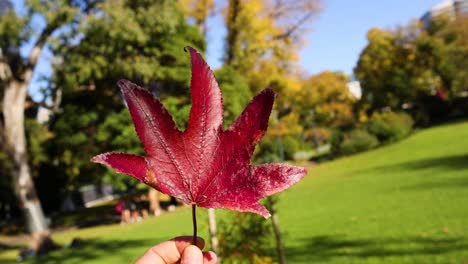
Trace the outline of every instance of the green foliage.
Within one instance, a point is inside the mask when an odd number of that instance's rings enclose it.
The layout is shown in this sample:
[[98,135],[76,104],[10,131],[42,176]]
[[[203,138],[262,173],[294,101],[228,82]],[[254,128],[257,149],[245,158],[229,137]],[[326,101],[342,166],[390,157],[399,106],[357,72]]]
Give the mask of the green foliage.
[[[400,50],[403,51],[397,44],[396,37],[393,32],[374,28],[367,33],[368,44],[362,52],[356,67],[354,70],[356,76],[360,81],[363,92],[363,99],[369,103],[373,109],[387,106],[398,109],[404,99],[413,97],[414,89],[410,88],[407,76],[414,76],[405,70],[407,63],[409,69],[414,69],[413,64],[414,56],[414,48],[405,51],[406,54],[401,54]],[[409,60],[405,57],[413,58]]]
[[[104,122],[97,127],[96,139],[96,144],[109,151],[120,151],[143,155],[144,152],[133,125],[130,114],[127,109],[123,109],[116,113],[108,113],[105,118]],[[138,181],[127,175],[117,173],[111,169],[107,168],[99,168],[99,172],[105,170],[104,175],[102,175],[102,181],[106,183],[111,183],[116,190],[125,191],[130,185],[136,185]]]
[[323,145],[329,144],[331,140],[333,131],[324,127],[313,127],[315,128],[310,128],[305,131],[304,134],[305,141],[311,146],[317,148]]
[[257,163],[269,163],[287,160],[294,160],[294,154],[300,150],[309,150],[308,146],[304,144],[304,140],[302,136],[303,128],[298,119],[298,115],[293,112],[287,114],[278,119],[278,112],[274,110],[270,119],[269,128],[266,134],[257,147],[256,151],[254,153],[254,161]]
[[367,126],[368,131],[372,134],[376,136],[381,142],[394,142],[400,140],[410,134],[412,130],[413,122],[412,118],[407,114],[402,112],[398,113],[396,112],[388,111],[382,113],[374,112]]
[[[48,150],[51,165],[57,169],[59,173],[64,175],[68,178],[67,183],[67,189],[74,186],[77,187],[81,184],[100,181],[100,179],[94,179],[96,169],[89,161],[93,154],[101,147],[97,144],[95,136],[98,124],[104,120],[94,108],[97,98],[89,98],[90,93],[82,92],[64,98],[64,102],[68,102],[63,105],[62,112],[56,116],[50,126],[50,130],[54,139],[48,142]],[[113,141],[110,140],[107,144]]]
[[424,48],[425,54],[435,62],[435,70],[440,78],[441,86],[448,94],[449,98],[455,97],[464,92],[468,92],[468,73],[466,70],[468,67],[468,33],[466,29],[468,26],[468,15],[464,14],[460,14],[453,22],[449,19],[441,17],[432,21],[428,29],[428,36],[419,45]]
[[366,130],[356,129],[344,135],[344,140],[341,142],[340,147],[341,153],[346,155],[355,153],[368,150],[376,147],[379,143],[378,139],[373,135],[369,134]]
[[23,39],[22,32],[24,27],[27,22],[27,18],[21,17],[16,14],[13,10],[9,10],[0,17],[0,47],[2,47],[2,52],[6,52],[3,49],[10,47],[19,47]]
[[278,139],[273,137],[265,136],[260,142],[257,146],[254,152],[254,156],[253,158],[254,162],[260,164],[265,163],[269,163],[280,162],[280,154],[278,148]]
[[82,30],[83,37],[74,47],[58,46],[55,51],[62,55],[66,63],[57,69],[60,81],[72,89],[79,85],[95,85],[98,89],[111,88],[118,79],[123,78],[139,81],[139,83],[159,89],[158,93],[180,91],[187,87],[190,74],[189,57],[182,48],[189,45],[201,50],[205,49],[205,43],[197,28],[186,24],[182,15],[177,9],[175,1],[163,0],[154,0],[152,1],[107,1],[100,3],[97,7],[100,11],[88,18],[86,26]]
[[349,77],[342,73],[338,72],[324,71],[303,81],[301,89],[294,96],[292,108],[299,114],[302,125],[307,128],[311,128],[315,126],[336,127],[346,127],[353,123],[354,119],[352,109],[356,100],[347,87]]
[[114,150],[120,150],[143,155],[143,149],[137,139],[132,122],[115,86],[118,80],[124,78],[131,80],[148,89],[158,96],[172,114],[179,128],[185,129],[190,107],[188,96],[188,88],[190,77],[190,65],[189,56],[182,48],[189,45],[201,50],[205,47],[205,41],[196,27],[188,25],[176,5],[176,1],[162,0],[149,0],[147,1],[99,1],[89,16],[73,36],[72,41],[68,38],[53,46],[53,50],[63,62],[54,65],[54,73],[53,80],[56,86],[63,88],[62,112],[57,115],[51,126],[54,137],[50,148],[54,167],[68,177],[67,185],[72,189],[87,183],[111,182],[116,189],[124,190],[129,183],[133,185],[137,182],[126,175],[119,175],[89,162],[90,157],[103,152]]
[[300,150],[303,143],[300,139],[300,138],[292,136],[285,136],[281,138],[281,143],[283,148],[285,161],[286,160],[293,160],[294,158],[294,154]]
[[224,125],[226,129],[241,113],[252,97],[252,94],[249,87],[247,82],[242,76],[231,67],[226,65],[221,68],[216,70],[214,73],[222,91],[224,108]]
[[266,221],[263,217],[253,214],[232,212],[228,218],[218,224],[219,231],[218,235],[219,239],[219,245],[220,249],[219,256],[228,263],[272,263],[272,259],[268,256],[272,243],[272,230],[270,221]]
[[190,112],[191,106],[190,104],[186,103],[187,99],[186,101],[184,97],[178,97],[170,96],[162,100],[162,102],[167,110],[171,113],[173,119],[178,127],[182,131],[186,129]]
[[[37,120],[28,118],[25,121],[25,127],[27,136],[28,146],[28,150],[30,158],[30,163],[33,168],[38,168],[41,163],[48,161],[49,158],[47,153],[45,147],[46,142],[50,139],[51,135],[46,125],[38,123]],[[37,176],[39,170],[32,170],[33,175]]]
[[0,227],[2,224],[3,220],[7,220],[6,218],[7,210],[11,215],[11,209],[16,207],[17,201],[15,196],[14,189],[13,179],[10,174],[12,164],[9,158],[3,150],[0,150],[0,220]]
[[344,136],[344,132],[340,130],[337,129],[333,129],[331,132],[330,141],[331,149],[331,153],[334,155],[338,155],[340,152],[340,148],[342,141],[343,143]]
[[[417,22],[392,30],[371,29],[367,34],[368,44],[362,52],[354,72],[361,85],[363,92],[363,104],[368,104],[372,110],[379,110],[386,107],[399,111],[403,107],[413,107],[426,104],[424,99],[442,93],[441,100],[452,100],[467,91],[468,77],[466,69],[468,65],[468,38],[466,29],[468,22],[468,16],[459,16],[456,20],[450,21],[443,17],[438,18],[432,21],[428,28],[423,28],[421,23]],[[420,115],[419,110],[415,109],[414,116]]]
[[304,142],[300,137],[291,135],[281,136],[276,136],[266,135],[261,141],[254,153],[254,158],[255,163],[266,163],[281,162],[281,157],[285,160],[293,160],[295,153],[301,150],[309,150],[309,149]]

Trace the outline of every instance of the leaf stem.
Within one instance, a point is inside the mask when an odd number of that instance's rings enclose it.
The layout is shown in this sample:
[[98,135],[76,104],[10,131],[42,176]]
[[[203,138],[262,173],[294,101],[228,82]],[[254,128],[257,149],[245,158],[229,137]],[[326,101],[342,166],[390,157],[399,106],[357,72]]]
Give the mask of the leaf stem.
[[195,245],[196,245],[197,237],[197,230],[196,213],[196,204],[192,204],[192,213],[193,229],[193,240],[192,244]]

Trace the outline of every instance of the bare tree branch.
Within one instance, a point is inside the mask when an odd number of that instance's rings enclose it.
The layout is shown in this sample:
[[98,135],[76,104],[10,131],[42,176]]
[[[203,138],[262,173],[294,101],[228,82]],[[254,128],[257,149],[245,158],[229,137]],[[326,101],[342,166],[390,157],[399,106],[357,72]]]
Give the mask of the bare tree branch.
[[50,25],[48,25],[41,33],[32,48],[29,56],[27,59],[27,63],[25,69],[23,80],[24,82],[28,84],[31,80],[34,69],[37,64],[39,58],[45,45],[46,44],[48,39],[52,34],[54,30],[58,27],[54,24]]
[[311,11],[306,14],[293,25],[282,34],[275,36],[274,39],[282,39],[291,37],[291,35],[295,33],[298,29],[300,29],[303,24],[305,23],[315,15],[315,11]]

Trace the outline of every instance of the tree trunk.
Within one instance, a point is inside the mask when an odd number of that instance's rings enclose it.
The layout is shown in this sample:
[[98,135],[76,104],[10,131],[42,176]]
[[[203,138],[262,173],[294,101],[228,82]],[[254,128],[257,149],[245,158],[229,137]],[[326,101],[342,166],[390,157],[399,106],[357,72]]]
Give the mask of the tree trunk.
[[218,245],[217,228],[215,212],[215,209],[211,208],[209,208],[208,211],[209,231],[211,244],[212,250],[216,253],[218,253]]
[[3,101],[3,118],[4,122],[3,133],[3,147],[10,158],[12,162],[12,169],[11,174],[14,180],[15,192],[19,200],[26,222],[28,231],[33,235],[31,247],[37,252],[43,252],[44,248],[49,246],[50,242],[48,227],[35,189],[28,162],[28,156],[24,123],[24,116],[25,102],[27,91],[25,83],[13,80],[5,86]]
[[149,188],[148,195],[148,199],[149,203],[150,213],[156,216],[159,216],[161,213],[160,203],[159,199],[158,192],[157,190],[153,188]]
[[228,26],[228,31],[226,41],[226,53],[225,62],[227,65],[231,65],[235,58],[236,54],[237,42],[238,42],[239,32],[238,17],[241,10],[241,0],[229,0],[228,7],[226,22],[227,28]]
[[275,236],[277,252],[278,253],[279,261],[280,264],[286,264],[286,258],[283,245],[281,232],[279,226],[279,222],[278,217],[275,206],[276,202],[274,200],[270,195],[269,197],[267,197],[268,202],[270,211],[272,216],[271,215],[272,224]]
[[[267,202],[268,206],[271,213],[271,219],[275,237],[277,252],[280,264],[286,264],[286,258],[283,245],[281,231],[280,232],[279,221],[278,216],[276,210],[277,197],[274,197],[270,196],[268,197],[267,198]],[[281,136],[277,136],[277,140],[279,153],[281,162],[284,162],[285,158],[284,150]]]

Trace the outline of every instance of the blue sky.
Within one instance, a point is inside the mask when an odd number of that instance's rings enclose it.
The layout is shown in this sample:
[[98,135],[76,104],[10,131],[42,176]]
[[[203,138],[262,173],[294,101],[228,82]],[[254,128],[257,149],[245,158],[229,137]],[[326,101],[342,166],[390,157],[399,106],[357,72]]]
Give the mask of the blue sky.
[[[307,36],[307,45],[300,53],[300,64],[307,74],[315,74],[325,70],[340,71],[351,74],[361,51],[367,45],[366,34],[371,27],[388,28],[393,28],[398,25],[404,25],[414,18],[420,18],[424,13],[442,0],[362,0],[358,1],[346,0],[323,0],[323,9],[318,18],[310,22],[312,30]],[[222,24],[222,18],[216,17],[210,20],[211,31],[208,37],[208,44],[207,59],[212,68],[218,68],[221,64],[220,58],[222,54],[222,41],[225,34],[221,27],[216,28],[211,25]]]

